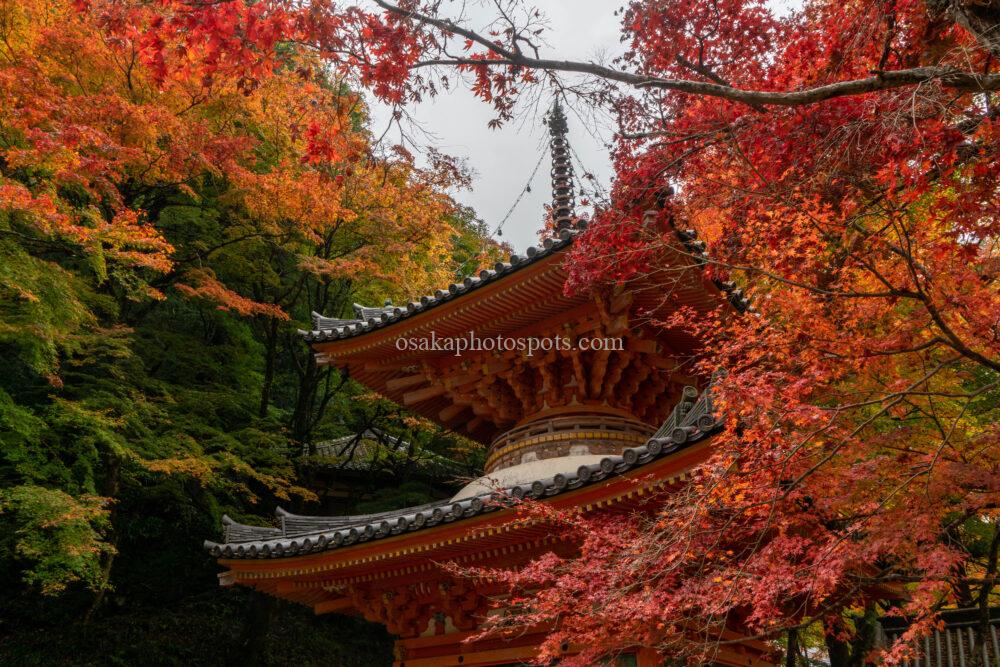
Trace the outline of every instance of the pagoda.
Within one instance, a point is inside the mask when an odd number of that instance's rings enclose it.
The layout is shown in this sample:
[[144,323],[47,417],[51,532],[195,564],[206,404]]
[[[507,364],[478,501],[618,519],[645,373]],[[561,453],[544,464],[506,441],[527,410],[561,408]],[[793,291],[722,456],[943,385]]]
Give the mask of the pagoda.
[[[358,614],[397,635],[395,667],[515,665],[533,658],[546,627],[527,628],[518,638],[471,640],[504,593],[450,574],[445,564],[515,568],[544,553],[572,554],[574,548],[536,521],[527,521],[510,507],[518,498],[535,498],[559,508],[622,513],[653,509],[652,496],[684,485],[692,469],[708,457],[719,422],[713,412],[709,379],[689,374],[699,343],[687,333],[655,325],[683,306],[706,315],[727,300],[740,309],[746,304],[734,286],[708,280],[693,259],[706,250],[693,232],[680,230],[666,260],[675,270],[615,288],[572,294],[564,292],[573,243],[587,225],[575,214],[573,174],[564,113],[557,102],[548,116],[552,164],[552,233],[540,246],[401,306],[355,307],[355,318],[341,320],[314,314],[314,330],[302,333],[321,364],[337,366],[355,380],[440,425],[489,447],[484,473],[449,499],[390,512],[348,516],[300,516],[278,509],[276,527],[248,526],[224,518],[224,540],[205,544],[226,570],[219,576],[223,585],[240,585],[312,607],[315,613]],[[771,666],[767,645],[747,639],[725,644],[715,659],[718,665]],[[619,659],[618,665],[660,666],[664,657],[644,649]],[[528,348],[516,341],[549,341],[548,348]]]

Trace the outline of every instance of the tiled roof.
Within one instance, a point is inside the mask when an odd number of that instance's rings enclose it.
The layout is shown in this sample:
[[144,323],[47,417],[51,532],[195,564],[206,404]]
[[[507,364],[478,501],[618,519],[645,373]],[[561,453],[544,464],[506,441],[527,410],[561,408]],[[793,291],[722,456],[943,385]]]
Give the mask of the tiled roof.
[[[698,230],[690,229],[680,229],[674,228],[675,234],[685,249],[700,266],[709,261],[707,242],[699,239]],[[720,278],[713,278],[712,282],[718,289],[726,295],[727,299],[734,308],[741,313],[752,311],[749,298],[745,296],[744,291],[733,282],[721,280]]]
[[[497,262],[492,270],[484,269],[476,276],[466,277],[462,283],[451,283],[446,288],[436,290],[433,295],[426,295],[403,306],[393,306],[390,301],[380,307],[368,307],[354,303],[355,319],[347,319],[326,317],[318,313],[312,313],[314,331],[299,331],[307,342],[321,342],[354,337],[397,322],[435,307],[524,268],[571,245],[575,237],[587,228],[586,220],[578,220],[574,228],[560,230],[558,238],[546,238],[542,245],[529,247],[524,255],[512,254],[508,262]],[[675,233],[685,250],[699,265],[708,262],[707,244],[698,238],[698,231],[691,229],[675,229]],[[749,300],[735,283],[713,278],[714,285],[726,295],[727,300],[740,312],[752,310]]]
[[225,537],[223,543],[205,541],[205,548],[215,557],[246,559],[276,558],[322,552],[361,542],[370,541],[464,519],[500,509],[514,499],[550,497],[632,471],[701,440],[718,430],[720,423],[714,414],[709,387],[693,402],[691,392],[685,392],[685,398],[676,406],[662,428],[642,446],[626,449],[621,455],[604,457],[598,464],[587,465],[527,484],[520,484],[504,490],[455,502],[446,500],[389,512],[342,517],[313,517],[293,515],[278,509],[280,528],[247,526],[224,517]]
[[338,468],[348,470],[368,470],[380,462],[387,459],[408,461],[419,466],[438,469],[443,473],[457,474],[464,471],[462,466],[456,462],[429,450],[415,450],[411,443],[376,428],[369,428],[362,432],[314,444],[314,456],[331,460],[331,464]]
[[436,290],[433,295],[426,295],[403,306],[364,307],[356,303],[354,307],[358,319],[342,319],[325,317],[317,313],[312,313],[314,330],[300,332],[307,342],[321,342],[354,337],[399,321],[433,308],[524,268],[571,245],[575,236],[585,229],[586,221],[579,221],[575,229],[563,229],[557,238],[548,238],[539,246],[529,247],[524,255],[512,254],[507,262],[497,262],[492,270],[484,269],[476,276],[466,277],[463,282],[450,284],[446,288]]

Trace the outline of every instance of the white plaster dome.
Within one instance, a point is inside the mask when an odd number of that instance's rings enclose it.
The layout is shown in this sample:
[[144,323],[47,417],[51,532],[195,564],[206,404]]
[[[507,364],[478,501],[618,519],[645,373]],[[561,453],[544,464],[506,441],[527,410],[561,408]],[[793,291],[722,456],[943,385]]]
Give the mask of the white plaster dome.
[[452,498],[451,502],[463,500],[519,485],[529,485],[538,480],[550,478],[558,474],[575,475],[580,466],[597,464],[608,455],[571,455],[530,461],[513,466],[493,471],[476,479],[465,486]]

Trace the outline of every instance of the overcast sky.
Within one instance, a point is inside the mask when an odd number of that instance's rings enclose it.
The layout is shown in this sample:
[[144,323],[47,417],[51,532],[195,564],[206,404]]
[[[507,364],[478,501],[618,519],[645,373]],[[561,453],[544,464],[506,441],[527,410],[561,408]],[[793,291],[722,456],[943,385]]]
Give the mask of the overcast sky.
[[[475,173],[472,190],[453,193],[457,200],[474,208],[492,231],[500,224],[526,185],[539,157],[544,158],[531,184],[531,192],[524,195],[504,225],[500,239],[509,242],[516,252],[537,243],[544,205],[551,199],[547,132],[540,118],[545,109],[525,108],[516,120],[493,131],[487,124],[495,116],[490,105],[474,97],[467,87],[459,86],[419,105],[410,105],[407,110],[423,130],[433,136],[415,137],[417,142],[430,143],[443,152],[466,160]],[[580,60],[605,60],[622,52],[619,19],[613,14],[626,2],[622,0],[535,0],[534,4],[550,19],[541,56]],[[586,170],[595,176],[597,184],[607,192],[613,173],[610,164],[609,145],[613,132],[608,116],[596,116],[593,109],[578,108],[568,110],[570,143]],[[484,0],[468,0],[471,27],[479,29],[493,16]],[[373,130],[380,134],[389,123],[391,110],[372,100]],[[802,0],[771,0],[768,4],[782,15],[800,4]],[[453,1],[441,3],[445,11],[462,3]],[[541,101],[545,106],[552,101],[548,92]],[[398,130],[387,137],[398,142]]]
[[[490,105],[474,97],[466,87],[460,87],[407,109],[424,130],[434,135],[433,143],[441,151],[466,160],[475,173],[472,190],[453,193],[459,201],[474,208],[481,219],[494,231],[526,185],[533,169],[544,154],[542,163],[531,183],[531,192],[525,194],[504,226],[500,237],[518,252],[537,242],[543,214],[543,204],[550,201],[548,135],[540,116],[544,109],[524,109],[518,118],[494,131],[486,125],[495,116]],[[622,5],[621,0],[535,0],[551,22],[545,38],[550,46],[542,53],[573,59],[593,59],[605,54],[619,54],[619,22],[613,12]],[[607,145],[612,134],[608,126],[590,110],[581,109],[586,118],[569,113],[570,143],[584,165],[606,191],[612,175]],[[372,101],[373,130],[380,134],[389,120],[390,110]],[[473,22],[486,20],[491,15],[481,10],[473,14]],[[398,142],[398,132],[394,131],[388,137]],[[547,95],[541,100],[547,104],[552,98]]]

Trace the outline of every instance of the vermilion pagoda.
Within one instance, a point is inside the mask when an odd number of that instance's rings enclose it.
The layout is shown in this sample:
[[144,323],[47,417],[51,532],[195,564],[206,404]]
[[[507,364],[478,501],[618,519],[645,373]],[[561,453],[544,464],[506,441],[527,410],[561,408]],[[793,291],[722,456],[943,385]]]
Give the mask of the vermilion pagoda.
[[[502,264],[401,307],[356,308],[357,320],[315,317],[315,330],[304,334],[321,363],[342,367],[356,380],[441,425],[489,446],[485,475],[448,500],[381,514],[331,517],[298,516],[279,511],[280,527],[264,528],[226,522],[224,544],[206,543],[227,570],[221,577],[224,584],[239,584],[313,607],[316,613],[357,613],[397,634],[397,667],[517,664],[532,657],[546,627],[530,628],[515,640],[464,641],[475,634],[499,593],[451,576],[441,566],[445,563],[515,567],[546,551],[571,553],[574,545],[558,541],[543,525],[524,521],[497,497],[533,497],[560,508],[577,507],[587,512],[630,512],[648,507],[651,493],[682,486],[690,470],[708,456],[716,424],[706,380],[683,372],[698,344],[686,334],[651,325],[683,305],[705,313],[727,299],[742,308],[742,296],[704,278],[690,258],[704,250],[690,233],[681,233],[669,261],[676,268],[656,280],[593,294],[564,295],[568,252],[583,226],[573,215],[572,174],[565,137],[565,118],[557,106],[551,116],[554,200],[553,215],[558,235]],[[461,355],[414,341],[470,337],[485,340],[562,339],[561,349],[467,350]],[[715,659],[721,665],[769,665],[766,646],[749,640],[725,645]],[[660,665],[665,657],[641,650],[619,664]]]

